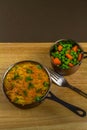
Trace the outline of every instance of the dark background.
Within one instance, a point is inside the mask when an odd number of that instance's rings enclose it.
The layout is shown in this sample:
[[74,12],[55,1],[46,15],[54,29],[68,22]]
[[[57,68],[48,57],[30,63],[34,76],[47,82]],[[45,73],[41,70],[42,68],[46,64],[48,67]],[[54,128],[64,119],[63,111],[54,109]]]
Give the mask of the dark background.
[[81,41],[87,42],[87,0],[0,0],[0,42],[51,42],[55,41],[59,39],[65,38],[69,38],[77,41]]

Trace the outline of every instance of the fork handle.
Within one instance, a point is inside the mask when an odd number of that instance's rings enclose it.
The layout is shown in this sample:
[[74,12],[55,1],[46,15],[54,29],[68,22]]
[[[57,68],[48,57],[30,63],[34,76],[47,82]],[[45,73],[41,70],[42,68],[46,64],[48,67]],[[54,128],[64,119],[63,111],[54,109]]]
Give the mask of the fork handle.
[[86,98],[87,98],[87,94],[82,91],[79,89],[73,86],[68,84],[68,86],[67,87],[73,90],[77,93]]

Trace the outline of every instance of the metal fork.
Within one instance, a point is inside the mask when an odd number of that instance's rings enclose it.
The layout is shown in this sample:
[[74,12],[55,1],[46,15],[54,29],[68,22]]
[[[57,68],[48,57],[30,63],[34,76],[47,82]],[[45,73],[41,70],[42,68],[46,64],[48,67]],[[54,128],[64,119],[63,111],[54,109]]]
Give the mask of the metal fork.
[[69,84],[67,80],[62,76],[55,72],[51,69],[47,69],[49,70],[52,81],[59,86],[65,87],[69,88],[73,90],[77,93],[86,98],[87,98],[87,94],[82,91],[79,89]]

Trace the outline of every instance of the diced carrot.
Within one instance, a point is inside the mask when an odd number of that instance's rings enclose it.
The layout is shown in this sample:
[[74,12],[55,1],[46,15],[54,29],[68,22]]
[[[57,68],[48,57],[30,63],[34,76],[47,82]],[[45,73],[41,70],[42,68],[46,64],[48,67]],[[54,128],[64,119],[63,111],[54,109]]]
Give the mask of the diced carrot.
[[61,51],[63,48],[63,46],[61,45],[58,46],[58,51]]
[[78,61],[80,61],[82,58],[82,53],[79,53],[78,57]]
[[78,48],[78,46],[76,45],[71,49],[76,52],[77,52]]
[[71,63],[67,64],[71,67],[75,66]]
[[54,57],[53,62],[55,65],[60,65],[61,64],[61,60],[60,62],[59,58],[55,58]]
[[74,58],[68,53],[67,52],[66,57],[71,60]]

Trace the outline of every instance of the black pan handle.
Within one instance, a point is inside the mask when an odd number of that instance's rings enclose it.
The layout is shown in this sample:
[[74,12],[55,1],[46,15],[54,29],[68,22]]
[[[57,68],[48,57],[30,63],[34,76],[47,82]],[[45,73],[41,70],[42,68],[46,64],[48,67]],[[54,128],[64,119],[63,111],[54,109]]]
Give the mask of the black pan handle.
[[62,100],[57,97],[51,92],[48,93],[51,95],[47,96],[48,99],[53,100],[61,104],[66,107],[70,110],[76,114],[81,117],[85,117],[86,116],[86,112],[82,109],[74,105],[68,103]]
[[87,58],[87,54],[86,56],[87,52],[84,52],[84,55],[86,55],[82,58]]

